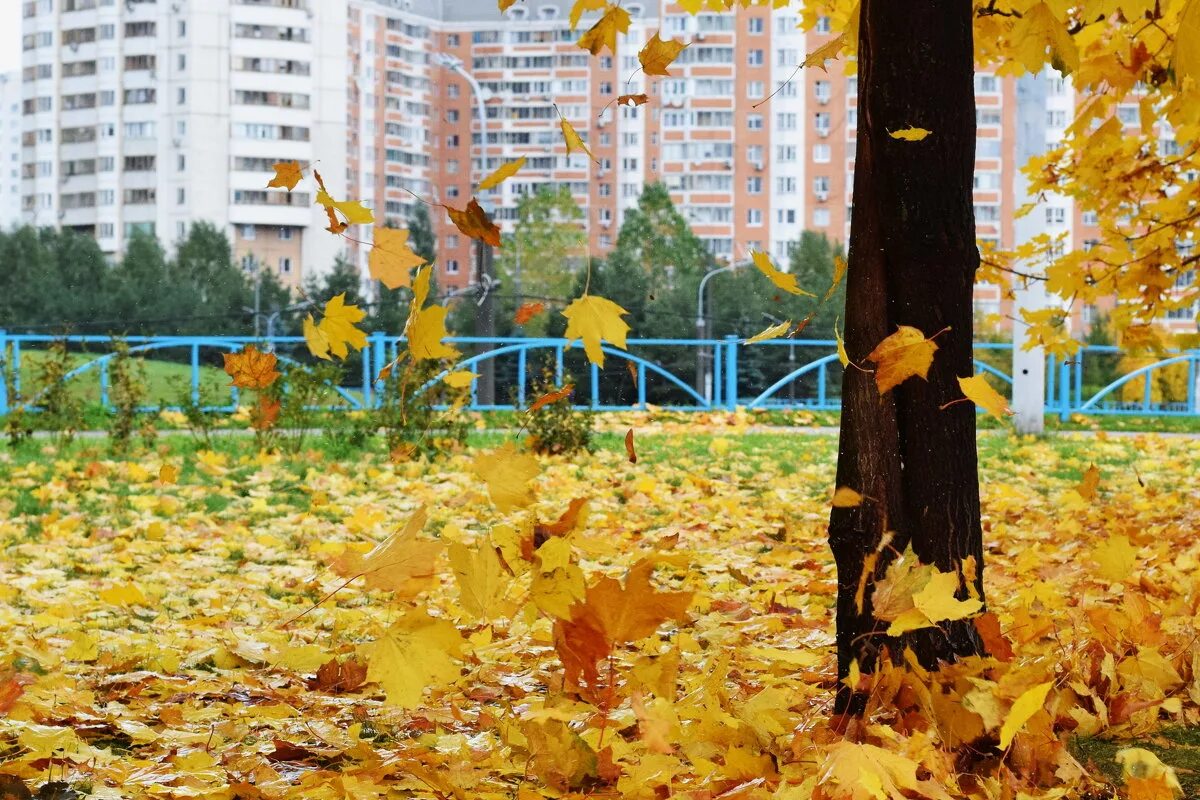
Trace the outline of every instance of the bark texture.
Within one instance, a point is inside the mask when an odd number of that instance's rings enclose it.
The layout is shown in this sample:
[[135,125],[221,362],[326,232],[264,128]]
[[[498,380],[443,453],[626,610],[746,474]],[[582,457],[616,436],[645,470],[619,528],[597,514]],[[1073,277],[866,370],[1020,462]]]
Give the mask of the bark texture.
[[[897,641],[882,635],[888,624],[873,619],[869,587],[861,611],[854,601],[866,559],[879,548],[885,532],[892,532],[891,543],[881,551],[872,579],[882,575],[891,559],[910,544],[921,561],[945,570],[960,569],[964,559],[973,555],[979,571],[967,576],[981,591],[982,543],[977,467],[975,407],[969,401],[938,410],[945,403],[963,397],[956,378],[973,375],[972,288],[979,259],[974,230],[972,184],[975,155],[975,120],[971,0],[862,0],[858,52],[859,115],[848,275],[845,339],[849,356],[859,363],[899,325],[914,326],[930,337],[945,328],[926,381],[914,376],[881,397],[872,374],[848,367],[845,377],[837,481],[872,498],[855,508],[833,510],[828,534],[838,570],[837,641],[839,675],[845,676],[854,658],[869,673],[884,646],[897,655],[907,645],[927,667],[982,651],[982,644],[970,621],[914,632]],[[866,698],[842,688],[835,703],[837,713],[861,714]],[[910,127],[926,128],[933,133],[919,143],[894,139],[888,133]]]

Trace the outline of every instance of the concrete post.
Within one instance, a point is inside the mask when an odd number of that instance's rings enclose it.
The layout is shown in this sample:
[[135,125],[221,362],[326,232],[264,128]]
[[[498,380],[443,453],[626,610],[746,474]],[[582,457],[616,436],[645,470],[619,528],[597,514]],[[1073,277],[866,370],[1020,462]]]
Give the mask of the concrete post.
[[[1027,280],[1014,275],[1015,300],[1013,316],[1012,395],[1011,407],[1015,413],[1014,423],[1018,434],[1041,434],[1044,429],[1046,382],[1046,362],[1044,348],[1038,346],[1027,350],[1028,326],[1022,321],[1021,310],[1037,310],[1047,307],[1046,283],[1041,280]],[[1016,169],[1014,180],[1014,203],[1018,206],[1037,200],[1029,195],[1028,180],[1020,169],[1032,157],[1046,150],[1046,103],[1048,78],[1042,74],[1021,76],[1017,81],[1017,114]],[[1016,245],[1027,242],[1048,229],[1041,208],[1036,208],[1030,213],[1014,221]],[[1043,265],[1039,261],[1020,262],[1018,270],[1027,274],[1041,275]]]

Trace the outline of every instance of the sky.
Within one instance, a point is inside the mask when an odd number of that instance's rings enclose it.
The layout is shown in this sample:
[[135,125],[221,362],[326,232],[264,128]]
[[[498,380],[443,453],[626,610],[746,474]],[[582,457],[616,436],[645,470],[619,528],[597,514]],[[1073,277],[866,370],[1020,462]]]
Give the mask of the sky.
[[21,62],[21,0],[0,0],[0,72],[6,72],[18,69]]

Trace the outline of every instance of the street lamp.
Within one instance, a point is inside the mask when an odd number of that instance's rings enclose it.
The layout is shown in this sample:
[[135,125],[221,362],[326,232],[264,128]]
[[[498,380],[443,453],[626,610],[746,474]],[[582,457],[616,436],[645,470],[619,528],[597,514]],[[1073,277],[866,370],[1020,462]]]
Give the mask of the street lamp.
[[[495,305],[492,290],[498,285],[494,274],[494,257],[492,247],[485,242],[477,241],[474,283],[479,294],[478,309],[475,318],[475,335],[479,337],[493,337],[495,333]],[[448,53],[432,53],[433,63],[458,75],[470,86],[476,102],[481,140],[480,151],[482,170],[487,171],[487,122],[484,91],[475,78],[465,68],[461,58]],[[495,401],[495,361],[489,358],[476,366],[480,375],[476,384],[478,401],[485,406],[493,405]],[[489,197],[480,203],[490,215],[494,206]],[[487,345],[480,345],[481,351],[487,349]],[[494,188],[488,191],[488,196],[495,192]]]
[[[708,271],[702,278],[698,286],[697,299],[696,333],[697,339],[705,339],[706,320],[704,308],[705,292],[709,280],[719,274],[732,272],[751,263],[750,261],[743,261],[734,263]],[[704,363],[705,349],[701,344],[698,348],[696,370],[696,390],[702,394],[707,400],[711,400],[712,389],[710,376]]]

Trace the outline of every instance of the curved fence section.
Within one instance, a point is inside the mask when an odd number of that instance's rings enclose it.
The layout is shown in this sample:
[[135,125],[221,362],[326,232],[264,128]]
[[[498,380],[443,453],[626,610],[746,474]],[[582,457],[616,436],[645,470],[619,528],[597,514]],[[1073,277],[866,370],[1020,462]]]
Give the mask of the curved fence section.
[[[840,406],[843,369],[837,364],[836,341],[775,339],[748,346],[738,339],[630,339],[626,350],[604,345],[605,367],[590,364],[580,346],[559,338],[454,337],[448,338],[465,356],[416,391],[427,391],[450,370],[473,370],[488,364],[495,374],[495,397],[485,404],[472,382],[471,410],[518,409],[530,405],[538,382],[573,383],[575,404],[597,410],[664,408],[683,410],[795,409],[836,411]],[[1047,358],[1046,409],[1066,419],[1073,415],[1200,415],[1200,349],[1150,358],[1127,355],[1110,346],[1088,346],[1070,359]],[[154,389],[144,410],[194,408],[212,411],[235,411],[241,398],[223,373],[221,356],[251,344],[276,353],[281,362],[306,371],[312,362],[301,337],[198,336],[124,337],[129,354],[145,363]],[[110,409],[109,378],[117,341],[103,336],[59,336],[0,333],[0,416],[15,408],[34,410],[46,390],[44,365],[49,349],[56,346],[63,364],[55,380],[69,384],[89,403]],[[385,386],[375,378],[400,351],[403,342],[383,333],[373,333],[362,353],[354,353],[341,367],[341,378],[328,382],[333,409],[360,410],[381,406]],[[998,391],[1011,392],[1011,343],[980,342],[975,345],[975,370],[988,376]]]

